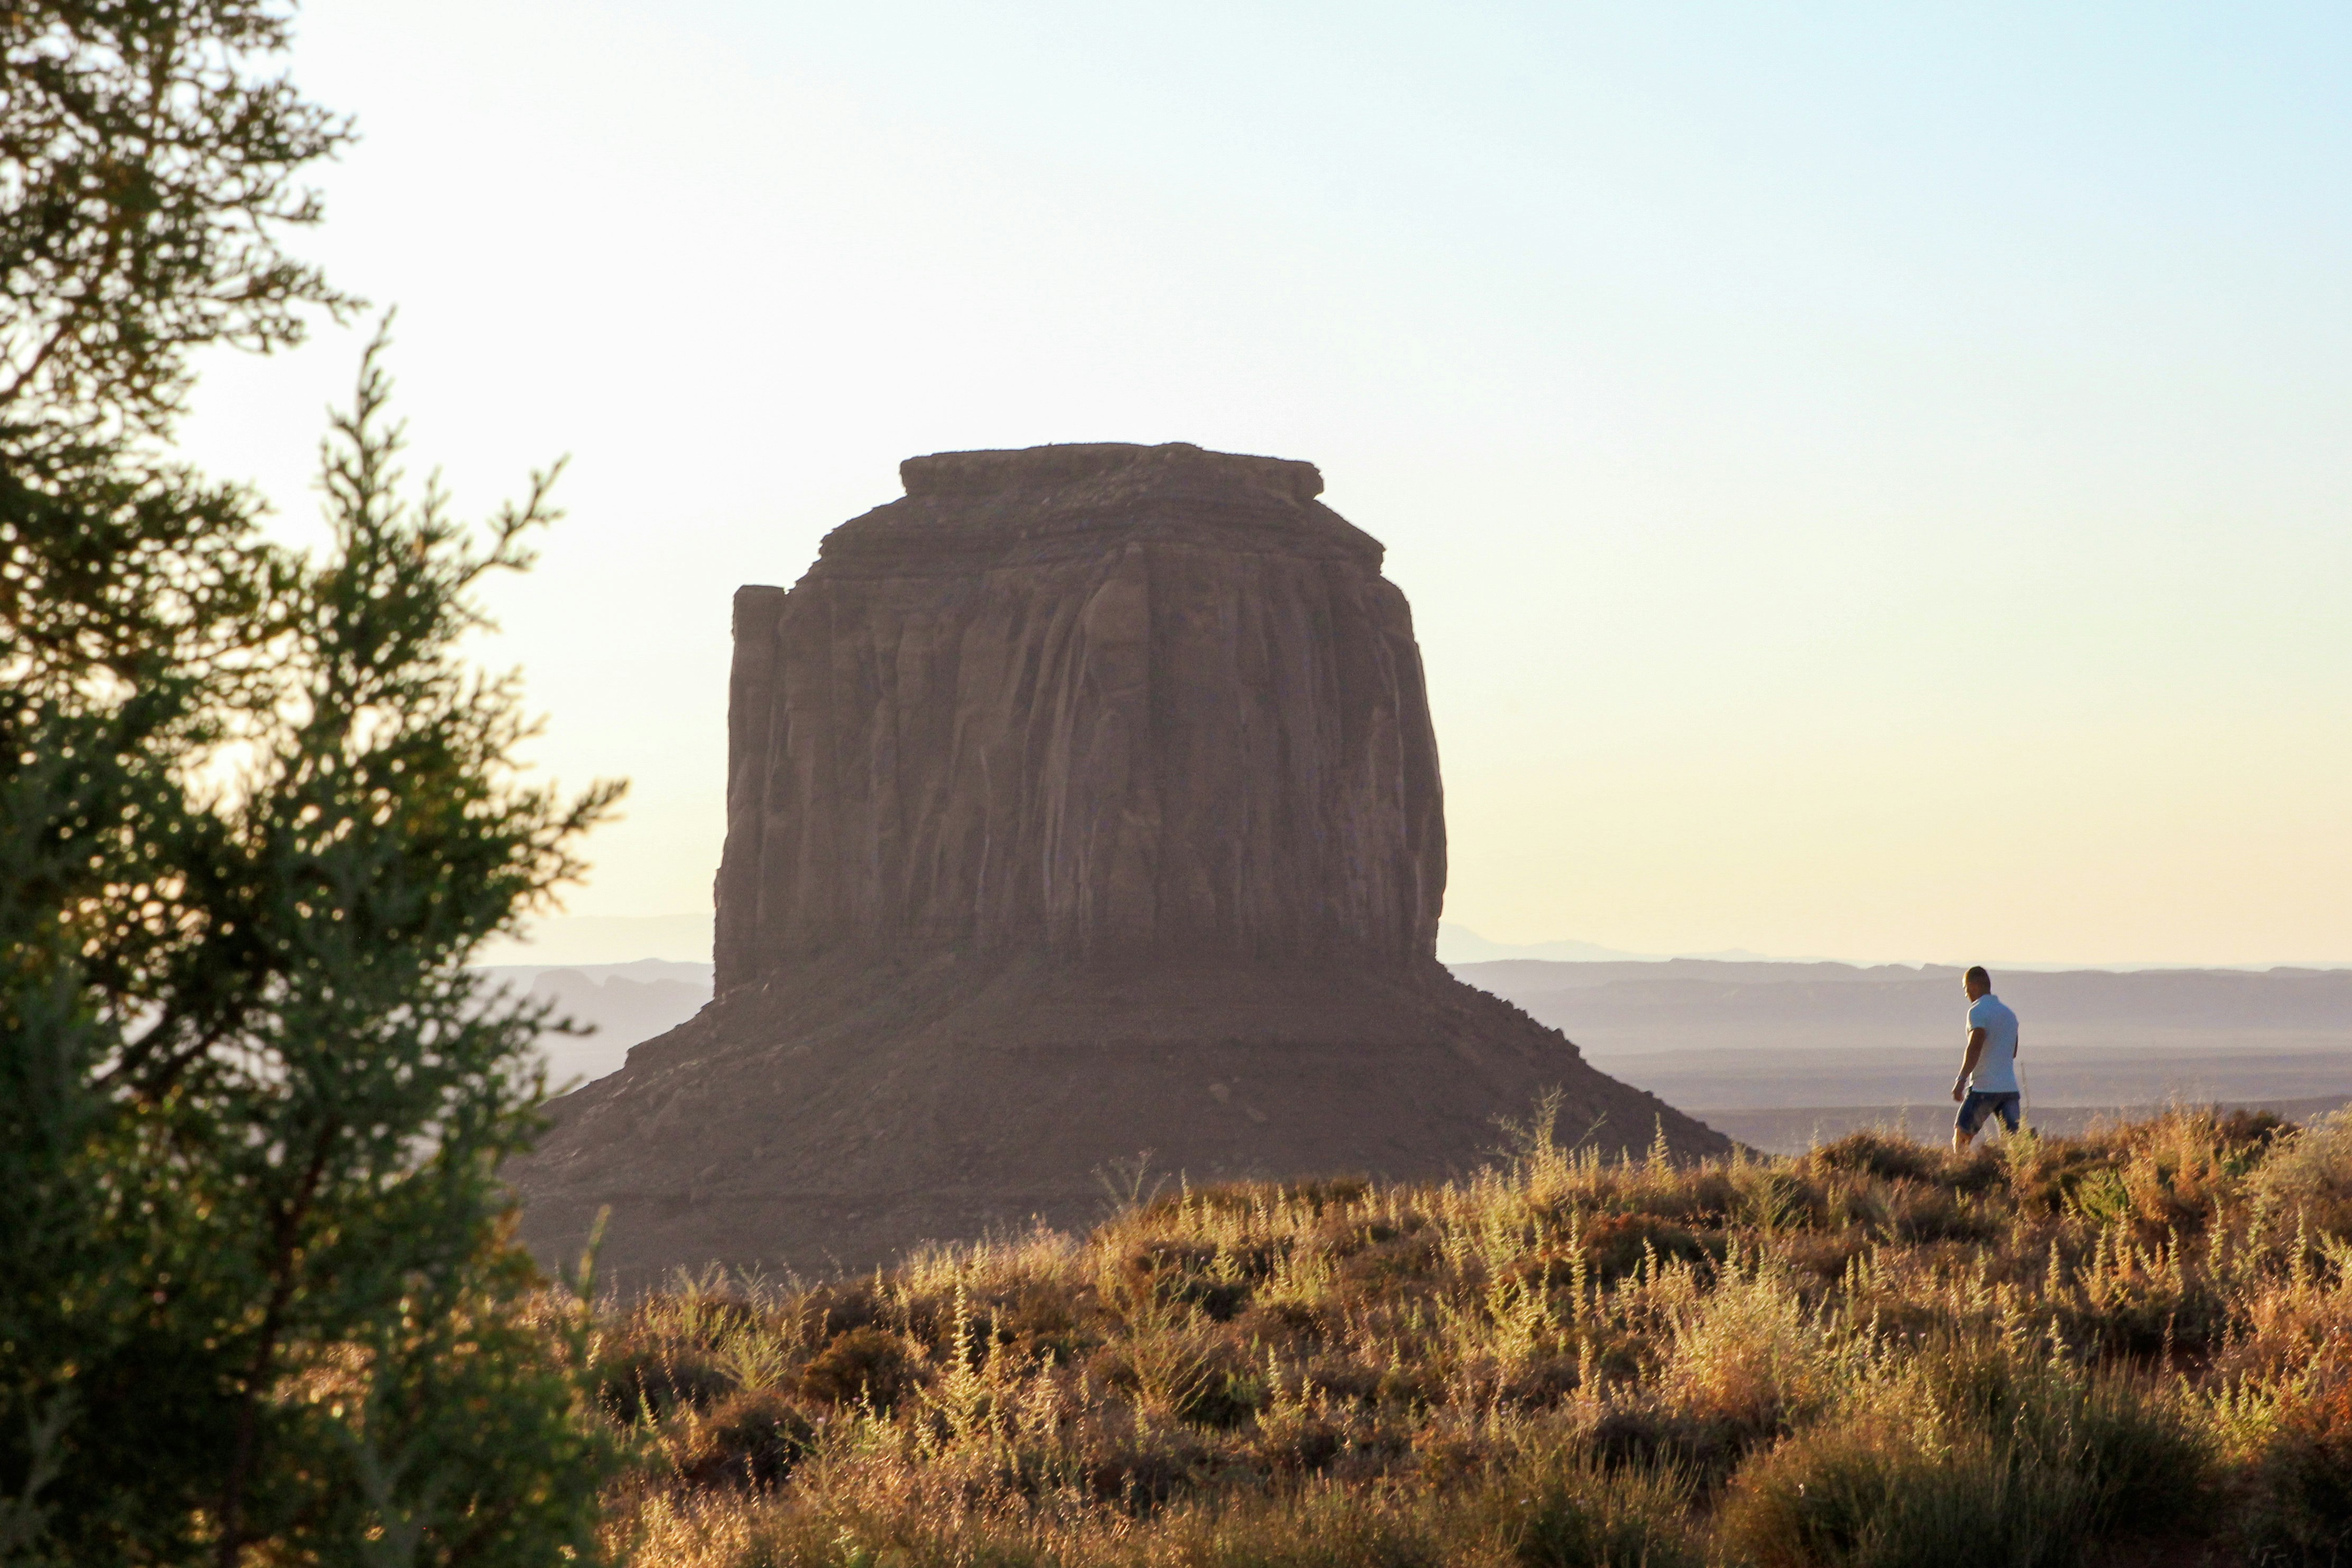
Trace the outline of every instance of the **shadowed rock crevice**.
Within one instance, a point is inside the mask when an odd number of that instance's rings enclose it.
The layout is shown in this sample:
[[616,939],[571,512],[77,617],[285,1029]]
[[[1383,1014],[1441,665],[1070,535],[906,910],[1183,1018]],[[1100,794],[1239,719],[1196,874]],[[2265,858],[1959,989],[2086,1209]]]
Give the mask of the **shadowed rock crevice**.
[[836,529],[794,588],[745,587],[735,601],[726,847],[716,886],[718,999],[695,1021],[632,1052],[628,1068],[563,1100],[540,1153],[517,1168],[533,1245],[561,1253],[611,1204],[610,1261],[637,1270],[712,1260],[800,1268],[870,1264],[917,1240],[970,1236],[985,1225],[1086,1219],[1102,1195],[1097,1171],[1144,1150],[1192,1179],[1353,1171],[1413,1177],[1473,1166],[1547,1087],[1564,1091],[1563,1131],[1641,1149],[1662,1129],[1678,1152],[1720,1151],[1719,1136],[1586,1066],[1566,1038],[1447,975],[1433,956],[1445,873],[1442,791],[1419,655],[1405,599],[1380,573],[1382,547],[1319,502],[1320,475],[1305,462],[1108,444],[938,455],[902,465],[905,497]]

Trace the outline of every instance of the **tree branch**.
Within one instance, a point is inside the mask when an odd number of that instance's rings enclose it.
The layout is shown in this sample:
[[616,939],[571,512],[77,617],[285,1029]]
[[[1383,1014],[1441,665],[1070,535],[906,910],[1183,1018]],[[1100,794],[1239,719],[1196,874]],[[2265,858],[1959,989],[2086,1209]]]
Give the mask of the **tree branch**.
[[331,1117],[321,1126],[310,1160],[292,1198],[281,1207],[273,1228],[274,1249],[270,1267],[271,1289],[254,1355],[245,1377],[234,1450],[224,1488],[216,1559],[220,1568],[236,1568],[245,1541],[243,1513],[246,1486],[256,1458],[260,1399],[277,1353],[277,1342],[287,1308],[293,1296],[301,1226],[315,1198],[333,1142],[341,1129],[339,1121]]

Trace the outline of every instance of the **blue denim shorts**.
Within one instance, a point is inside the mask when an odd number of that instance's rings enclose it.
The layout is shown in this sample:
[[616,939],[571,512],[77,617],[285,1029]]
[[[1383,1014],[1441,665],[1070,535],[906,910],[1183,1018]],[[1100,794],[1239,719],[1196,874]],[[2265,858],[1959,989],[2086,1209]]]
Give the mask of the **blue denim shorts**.
[[2017,1132],[2020,1125],[2021,1095],[2017,1091],[1988,1092],[1971,1090],[1967,1095],[1957,1115],[1956,1127],[1958,1131],[1972,1136],[1978,1131],[1989,1113],[1997,1115],[2010,1133]]

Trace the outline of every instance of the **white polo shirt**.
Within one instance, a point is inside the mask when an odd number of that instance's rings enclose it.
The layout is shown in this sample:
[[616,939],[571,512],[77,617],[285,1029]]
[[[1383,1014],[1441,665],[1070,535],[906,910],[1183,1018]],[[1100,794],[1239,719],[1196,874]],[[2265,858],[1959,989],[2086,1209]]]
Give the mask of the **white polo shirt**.
[[1984,1030],[1984,1041],[1969,1084],[1972,1091],[1993,1094],[2020,1092],[2014,1066],[2019,1037],[2018,1017],[1996,995],[1990,994],[1974,1001],[1968,1013],[1969,1028]]

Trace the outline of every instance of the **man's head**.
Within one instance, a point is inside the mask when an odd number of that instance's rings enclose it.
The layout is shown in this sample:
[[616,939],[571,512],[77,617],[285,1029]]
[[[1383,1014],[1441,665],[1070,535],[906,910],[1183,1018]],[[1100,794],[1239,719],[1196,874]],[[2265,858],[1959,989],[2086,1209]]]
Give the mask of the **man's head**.
[[1964,979],[1964,988],[1969,998],[1973,1002],[1991,993],[1991,985],[1988,971],[1983,966],[1972,966],[1966,973]]

